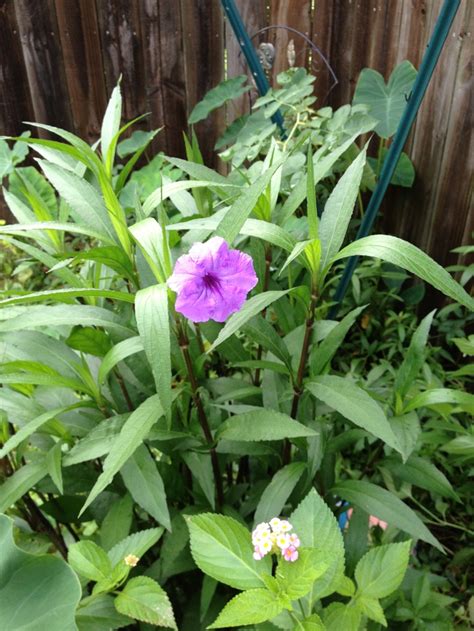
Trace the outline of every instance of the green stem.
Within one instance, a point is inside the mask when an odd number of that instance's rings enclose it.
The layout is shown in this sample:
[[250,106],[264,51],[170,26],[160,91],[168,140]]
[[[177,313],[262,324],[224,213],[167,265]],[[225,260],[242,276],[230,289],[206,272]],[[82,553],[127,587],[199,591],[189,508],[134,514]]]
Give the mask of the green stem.
[[[270,246],[265,247],[265,272],[262,292],[266,292],[268,290],[270,279],[270,270],[272,259],[272,251]],[[255,372],[254,383],[255,386],[260,386],[260,377],[261,369],[257,368]],[[257,361],[261,360],[263,352],[263,347],[259,344],[257,351]],[[266,312],[266,308],[262,312],[262,317],[265,318]]]

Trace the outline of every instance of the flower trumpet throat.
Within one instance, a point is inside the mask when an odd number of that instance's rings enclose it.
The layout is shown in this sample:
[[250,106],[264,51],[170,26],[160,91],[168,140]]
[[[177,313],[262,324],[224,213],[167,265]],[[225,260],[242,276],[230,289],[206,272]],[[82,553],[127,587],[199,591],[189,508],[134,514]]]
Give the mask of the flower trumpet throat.
[[195,243],[188,253],[178,258],[174,270],[167,283],[170,288],[177,293],[176,310],[193,322],[204,322],[211,319],[222,323],[233,313],[239,311],[245,301],[250,290],[254,288],[258,281],[254,268],[252,258],[239,250],[231,249],[222,237],[214,237],[203,243]]
[[284,560],[291,562],[298,560],[298,549],[300,545],[300,541],[298,537],[295,533],[291,533],[293,526],[286,520],[282,520],[276,517],[269,521],[258,524],[252,533],[252,543],[254,547],[253,558],[259,561],[268,554],[281,554]]

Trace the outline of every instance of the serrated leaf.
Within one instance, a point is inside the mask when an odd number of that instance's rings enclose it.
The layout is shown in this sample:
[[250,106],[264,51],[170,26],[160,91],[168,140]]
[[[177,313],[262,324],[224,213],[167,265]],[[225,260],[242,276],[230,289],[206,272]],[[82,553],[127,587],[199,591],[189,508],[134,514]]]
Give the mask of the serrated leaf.
[[254,559],[250,532],[237,521],[229,517],[213,514],[202,514],[188,518],[192,555],[197,565],[204,573],[221,582],[237,589],[245,590],[265,587],[263,576],[271,574],[271,560],[268,556],[258,562]]
[[400,543],[395,543],[381,546],[374,548],[365,554],[358,563],[355,570],[355,578],[359,593],[366,598],[374,598],[378,599],[387,597],[397,589],[401,583],[405,574],[408,564],[411,540]]
[[391,427],[382,409],[369,394],[347,379],[334,375],[321,375],[306,383],[306,388],[316,397],[357,425],[383,441],[396,450],[401,451]]
[[474,309],[474,300],[451,276],[447,271],[422,251],[412,244],[396,237],[385,235],[372,235],[357,240],[345,247],[334,257],[332,262],[353,256],[368,256],[381,259],[398,266],[414,274],[457,302],[472,310]]
[[304,597],[311,589],[316,579],[322,576],[328,568],[330,563],[326,554],[322,554],[319,550],[308,548],[300,548],[298,559],[294,562],[290,562],[280,559],[276,572],[276,577],[281,587],[292,601]]
[[314,582],[313,592],[318,599],[333,593],[344,571],[344,545],[342,535],[338,524],[332,512],[313,488],[291,515],[289,519],[295,532],[298,536],[303,547],[314,548],[320,552],[330,551],[329,566],[326,572]]
[[289,289],[282,291],[268,291],[257,295],[247,300],[239,311],[230,317],[220,332],[217,338],[212,345],[208,352],[210,352],[245,325],[248,321],[281,297],[288,293]]
[[150,624],[168,628],[177,629],[171,604],[165,591],[153,579],[144,576],[141,576],[130,579],[127,583],[125,587],[116,598],[114,602],[116,608],[119,613]]
[[383,609],[379,602],[377,598],[372,598],[362,595],[357,601],[362,611],[362,613],[372,620],[386,627],[387,623],[386,619],[384,615]]
[[324,611],[324,618],[323,618],[326,631],[358,631],[361,617],[361,612],[359,607],[355,604],[347,604],[337,603],[331,603]]
[[91,541],[82,540],[69,546],[68,557],[68,561],[72,568],[79,574],[89,580],[98,581],[107,578],[112,571],[112,565],[105,551],[99,546]]
[[262,494],[255,513],[254,520],[256,524],[268,520],[280,514],[286,502],[302,475],[306,468],[305,462],[294,462],[285,466],[276,473]]
[[326,631],[326,627],[320,617],[316,614],[312,614],[311,616],[300,622],[300,627],[301,631]]
[[282,611],[283,607],[277,595],[266,589],[250,589],[238,595],[228,602],[217,618],[214,623],[206,628],[211,629],[233,627],[252,624],[258,624],[271,619],[277,615]]
[[76,622],[80,631],[104,631],[104,629],[118,629],[133,624],[133,619],[122,615],[117,612],[114,605],[114,599],[111,595],[102,594],[95,595],[89,600],[82,600],[76,612]]
[[222,439],[251,442],[252,441],[275,440],[281,440],[287,438],[291,438],[313,436],[317,434],[314,430],[306,427],[285,414],[269,410],[261,409],[233,416],[219,426],[218,434],[218,438]]
[[107,553],[113,567],[121,561],[128,555],[133,555],[138,557],[139,559],[159,540],[163,533],[164,529],[161,527],[139,531],[130,535],[118,543],[111,549]]
[[120,470],[127,460],[135,451],[149,432],[154,423],[163,415],[163,410],[158,395],[153,395],[144,402],[132,413],[123,426],[119,435],[115,441],[110,452],[107,456],[103,464],[103,470],[93,487],[81,511],[81,515],[85,510],[94,500],[112,481],[116,473]]
[[443,551],[441,544],[431,533],[415,512],[394,494],[372,483],[356,480],[339,481],[333,488],[332,492],[359,507],[366,512],[411,535],[416,539],[420,539]]

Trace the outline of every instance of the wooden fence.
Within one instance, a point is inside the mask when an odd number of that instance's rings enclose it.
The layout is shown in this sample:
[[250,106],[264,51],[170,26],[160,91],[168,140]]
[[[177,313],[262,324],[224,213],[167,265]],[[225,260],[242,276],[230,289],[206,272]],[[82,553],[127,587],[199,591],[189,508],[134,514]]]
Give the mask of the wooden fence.
[[[126,120],[148,111],[152,113],[144,126],[164,128],[156,140],[156,148],[172,155],[183,155],[182,131],[186,129],[186,116],[198,100],[224,77],[225,68],[229,77],[246,71],[236,40],[224,19],[219,0],[0,0],[0,134],[16,134],[23,130],[22,120],[40,121],[69,129],[91,142],[97,139],[108,96],[121,75]],[[457,261],[448,250],[468,241],[474,228],[470,202],[473,155],[470,138],[472,122],[472,79],[470,62],[471,22],[474,6],[473,0],[463,0],[406,149],[416,165],[417,177],[414,189],[391,191],[383,208],[386,231],[407,238],[445,264]],[[283,26],[298,30],[316,45],[332,67],[339,82],[327,95],[333,81],[321,57],[309,48],[303,37],[284,28],[271,28],[255,36],[255,44],[270,40],[276,47],[275,72],[287,66],[287,47],[290,39],[294,39],[297,65],[308,64],[317,76],[316,91],[320,104],[340,105],[350,102],[360,70],[368,66],[388,76],[395,65],[406,58],[418,67],[443,0],[237,0],[250,35],[266,27]],[[243,99],[234,107],[198,125],[197,130],[206,159],[214,165],[213,145],[227,118],[248,109],[248,99]]]

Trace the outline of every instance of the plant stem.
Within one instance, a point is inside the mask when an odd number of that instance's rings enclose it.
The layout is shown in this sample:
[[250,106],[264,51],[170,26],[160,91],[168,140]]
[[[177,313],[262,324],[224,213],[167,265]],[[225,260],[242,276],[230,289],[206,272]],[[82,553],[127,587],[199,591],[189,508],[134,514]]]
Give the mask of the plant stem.
[[[308,313],[305,324],[305,331],[300,359],[297,374],[293,388],[294,392],[291,409],[290,416],[296,420],[300,399],[303,391],[302,387],[304,375],[308,358],[315,317],[315,311],[317,300],[317,291],[313,284],[311,291],[311,299]],[[288,464],[290,460],[291,450],[291,446],[289,440],[285,438],[283,452],[283,465]]]
[[210,450],[211,462],[216,485],[217,505],[219,511],[223,504],[223,492],[222,479],[217,454],[213,444],[214,440],[211,432],[206,413],[199,393],[197,380],[195,374],[191,356],[189,352],[189,340],[181,322],[177,321],[178,340],[185,363],[191,388],[192,397],[197,413],[199,422],[205,438]]
[[[263,285],[263,292],[266,292],[268,290],[270,279],[270,270],[272,259],[272,251],[270,246],[265,247],[265,271]],[[261,369],[257,368],[255,372],[254,385],[258,387],[261,381],[260,379]],[[263,347],[259,344],[257,351],[257,361],[261,360],[263,351]],[[262,312],[262,317],[265,318],[266,312],[266,308]]]
[[31,497],[26,493],[23,497],[23,501],[29,512],[31,519],[31,524],[36,532],[42,532],[46,534],[65,560],[67,560],[67,547],[61,534],[56,531],[44,515]]

